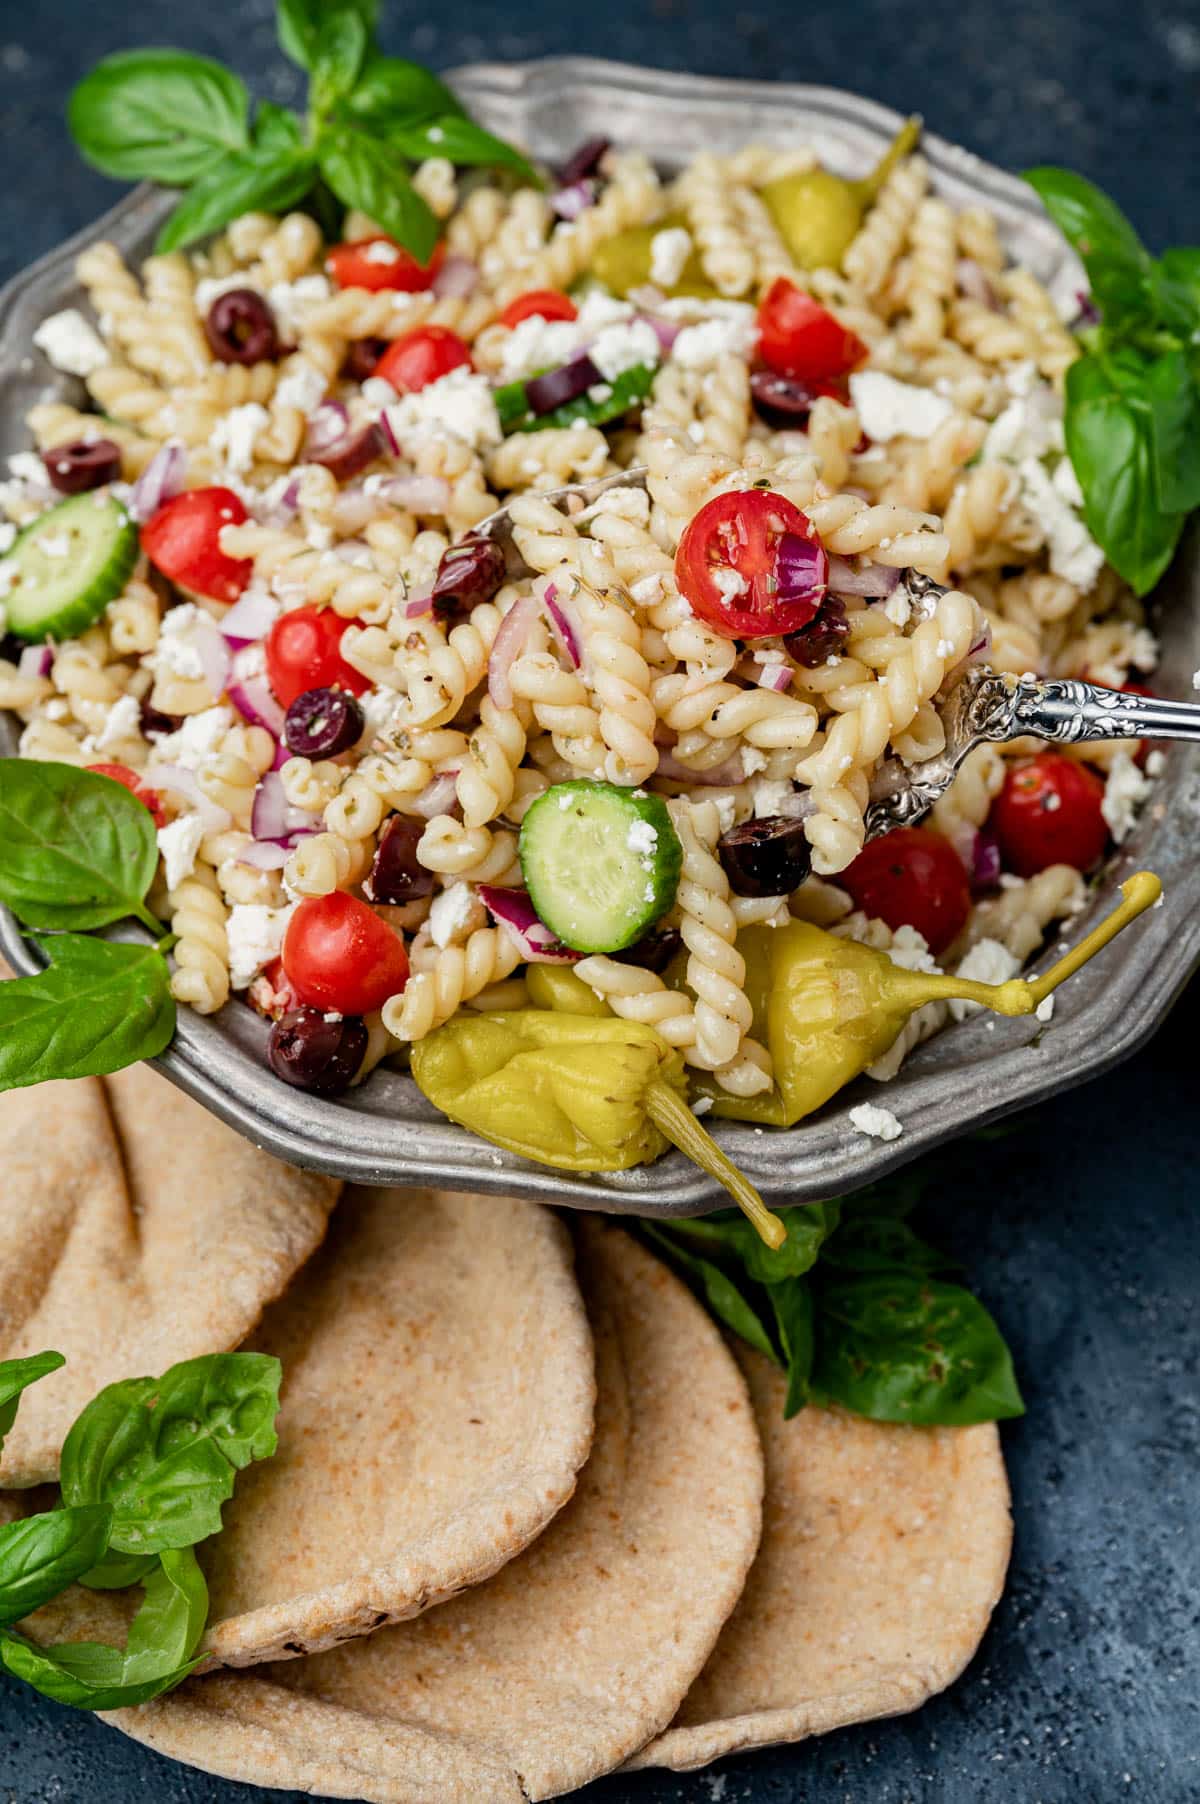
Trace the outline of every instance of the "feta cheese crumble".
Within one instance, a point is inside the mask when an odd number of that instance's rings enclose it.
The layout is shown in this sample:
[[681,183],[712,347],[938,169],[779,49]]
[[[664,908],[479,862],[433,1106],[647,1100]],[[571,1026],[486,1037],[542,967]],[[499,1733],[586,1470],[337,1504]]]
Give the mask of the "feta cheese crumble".
[[275,400],[280,406],[294,407],[307,416],[322,402],[327,389],[327,380],[320,370],[303,358],[298,358],[279,383],[275,391]]
[[162,621],[159,639],[153,655],[154,668],[159,672],[187,679],[203,678],[205,668],[203,660],[195,644],[197,630],[210,626],[209,617],[194,603],[183,603],[169,609]]
[[403,443],[406,437],[451,434],[477,451],[500,443],[502,436],[498,415],[490,383],[486,377],[460,367],[414,393],[407,394],[386,409],[388,423],[397,441]]
[[95,749],[101,751],[110,749],[131,738],[140,736],[141,709],[139,701],[135,696],[127,694],[119,697],[109,709],[100,732],[95,741]]
[[84,378],[109,363],[109,353],[105,344],[86,319],[77,309],[70,308],[47,317],[33,334],[33,341],[57,370]]
[[650,282],[659,288],[669,289],[679,280],[691,254],[693,246],[690,233],[684,227],[672,227],[657,232],[651,240]]
[[[972,947],[957,967],[957,975],[980,983],[1001,984],[1015,976],[1020,970],[1020,962],[1006,946],[993,938],[983,938]],[[966,1000],[956,1000],[949,1003],[951,1015],[957,1022],[981,1011],[982,1005]]]
[[460,881],[452,884],[433,899],[428,918],[430,935],[438,949],[444,949],[459,942],[476,928],[485,924],[486,912],[473,887],[468,883]]
[[1046,1023],[1050,1022],[1053,1017],[1055,1005],[1055,995],[1049,994],[1036,1006],[1035,1017],[1039,1022]]
[[259,434],[270,422],[270,416],[266,408],[256,401],[231,408],[217,419],[209,438],[209,448],[224,460],[234,474],[245,474],[253,464],[255,442]]
[[674,340],[671,352],[672,361],[682,367],[700,370],[713,369],[727,356],[747,356],[753,346],[756,329],[754,309],[738,302],[738,313],[705,319],[696,324],[685,326]]
[[219,705],[187,717],[177,732],[159,737],[155,744],[155,758],[159,764],[175,764],[191,770],[197,770],[215,751],[234,722],[233,709],[227,705]]
[[887,443],[898,437],[928,439],[954,412],[951,402],[931,389],[900,381],[883,372],[867,370],[852,373],[849,378],[851,399],[864,433],[876,443]]
[[849,1119],[857,1131],[865,1136],[888,1142],[898,1139],[903,1134],[903,1126],[891,1110],[869,1103],[863,1103],[850,1108]]
[[1121,845],[1135,827],[1138,810],[1152,789],[1150,779],[1140,770],[1128,752],[1119,752],[1114,758],[1108,773],[1104,796],[1101,803],[1101,811],[1115,842]]
[[654,329],[645,319],[607,325],[588,346],[588,355],[600,374],[611,383],[627,370],[640,365],[657,366],[661,353],[660,341]]
[[169,891],[175,889],[194,871],[196,855],[205,833],[204,821],[199,814],[180,815],[180,817],[157,831],[157,844],[164,861],[166,885]]
[[235,989],[246,989],[262,967],[279,955],[287,925],[292,912],[291,906],[277,909],[258,904],[237,904],[231,909],[226,926],[229,953],[231,986]]

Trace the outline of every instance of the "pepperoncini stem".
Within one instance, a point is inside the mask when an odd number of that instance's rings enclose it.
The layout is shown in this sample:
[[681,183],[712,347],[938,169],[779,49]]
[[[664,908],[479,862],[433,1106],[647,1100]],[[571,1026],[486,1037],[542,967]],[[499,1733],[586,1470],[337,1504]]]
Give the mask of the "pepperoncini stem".
[[1112,913],[1041,977],[1029,980],[1029,986],[1036,1006],[1105,946],[1130,923],[1156,904],[1162,896],[1162,884],[1156,874],[1141,870],[1121,883],[1123,900]]
[[756,1189],[729,1159],[703,1127],[682,1098],[666,1084],[656,1081],[648,1087],[645,1098],[647,1112],[665,1137],[724,1186],[751,1222],[765,1244],[775,1250],[786,1240],[786,1226],[767,1207]]
[[865,207],[873,202],[884,183],[897,165],[916,148],[923,126],[923,119],[918,115],[913,115],[906,120],[869,176],[850,184]]

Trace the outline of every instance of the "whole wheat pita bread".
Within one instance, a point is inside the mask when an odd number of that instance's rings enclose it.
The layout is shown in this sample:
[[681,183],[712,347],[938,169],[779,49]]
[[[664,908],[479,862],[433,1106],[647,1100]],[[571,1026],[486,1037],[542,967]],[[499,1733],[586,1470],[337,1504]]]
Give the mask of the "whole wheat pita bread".
[[144,1064],[107,1078],[52,1082],[0,1096],[0,1360],[54,1348],[66,1355],[67,1365],[28,1391],[0,1462],[0,1486],[25,1486],[56,1477],[62,1438],[82,1406],[104,1386],[122,1377],[157,1374],[178,1360],[237,1347],[319,1243],[341,1186],[334,1180],[291,1168],[251,1145]]
[[671,1728],[628,1763],[688,1770],[737,1751],[801,1739],[850,1723],[909,1711],[954,1680],[974,1654],[1002,1589],[1012,1540],[1008,1486],[995,1425],[935,1430],[877,1424],[839,1412],[808,1408],[788,1423],[783,1418],[785,1379],[764,1357],[739,1345],[737,1354],[748,1381],[766,1456],[767,1480],[762,1544],[741,1600]]
[[[488,1577],[535,1538],[570,1496],[591,1444],[595,1388],[591,1334],[574,1273],[570,1237],[548,1210],[518,1200],[420,1191],[348,1189],[325,1246],[285,1297],[268,1311],[252,1344],[281,1358],[284,1373],[276,1455],[241,1472],[220,1535],[198,1549],[209,1587],[211,1613],[202,1648],[223,1664],[239,1666],[315,1651],[408,1617]],[[94,1604],[76,1590],[36,1620],[42,1638],[75,1638],[75,1616],[86,1609],[99,1640],[118,1640],[139,1595],[128,1592]]]
[[759,1536],[762,1458],[743,1381],[710,1321],[679,1282],[620,1230],[589,1224],[582,1231],[582,1277],[597,1344],[598,1395],[595,1442],[574,1498],[540,1539],[484,1586],[415,1620],[313,1658],[274,1666],[267,1676],[221,1674],[195,1680],[156,1703],[107,1719],[154,1749],[228,1778],[386,1804],[517,1804],[566,1792],[617,1765],[670,1721],[741,1591]]

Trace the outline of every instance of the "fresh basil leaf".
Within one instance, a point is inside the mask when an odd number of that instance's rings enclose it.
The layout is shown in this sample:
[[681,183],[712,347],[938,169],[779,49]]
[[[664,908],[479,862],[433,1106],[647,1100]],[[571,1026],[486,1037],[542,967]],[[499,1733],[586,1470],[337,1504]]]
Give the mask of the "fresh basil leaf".
[[0,1091],[57,1079],[107,1074],[162,1052],[175,1032],[175,1011],[166,961],[157,947],[115,943],[82,935],[61,934],[39,944],[51,963],[38,974],[0,984]]
[[819,1283],[817,1295],[816,1343],[812,1381],[813,1395],[873,1419],[927,1425],[963,1425],[1018,1416],[1024,1412],[1007,1348],[991,1316],[967,1290],[917,1273],[851,1274]]
[[108,1540],[112,1512],[104,1505],[56,1510],[29,1517],[0,1528],[0,1629],[18,1621],[64,1591],[103,1557]]
[[0,1453],[3,1452],[4,1439],[14,1425],[22,1393],[32,1384],[64,1366],[66,1362],[63,1355],[55,1351],[47,1351],[39,1354],[0,1362]]
[[311,68],[311,107],[316,114],[323,115],[354,86],[367,48],[368,32],[363,18],[354,6],[341,5],[326,11],[313,46]]
[[[311,70],[314,65],[317,44],[323,24],[331,12],[330,0],[277,0],[277,38],[283,53],[300,66]],[[378,0],[339,0],[336,12],[353,12],[359,18],[368,38],[374,33],[378,18]]]
[[82,1574],[79,1582],[90,1589],[107,1590],[126,1589],[135,1584],[140,1584],[157,1562],[157,1555],[137,1556],[118,1554],[110,1551],[97,1564]]
[[307,149],[275,148],[227,155],[191,187],[158,234],[155,249],[159,254],[185,246],[213,232],[247,210],[284,212],[305,196],[315,177],[315,159]]
[[270,101],[261,101],[257,108],[254,127],[254,142],[256,147],[263,150],[278,151],[299,150],[304,142],[299,120],[290,110]]
[[1157,309],[1164,324],[1183,339],[1193,339],[1200,326],[1200,247],[1178,247],[1169,250],[1153,265],[1151,277]]
[[1149,416],[1155,486],[1159,509],[1165,514],[1186,513],[1200,505],[1200,396],[1185,352],[1177,348],[1147,362],[1140,387]]
[[93,1710],[110,1710],[142,1704],[179,1684],[199,1663],[193,1656],[204,1629],[208,1606],[207,1587],[191,1550],[166,1552],[146,1579],[144,1600],[130,1627],[124,1652],[100,1643],[67,1643],[41,1649],[10,1631],[0,1634],[0,1661],[8,1671],[58,1702]]
[[1151,435],[1147,421],[1118,386],[1111,367],[1102,357],[1089,355],[1078,359],[1067,371],[1064,428],[1067,449],[1084,495],[1084,517],[1089,529],[1115,568],[1139,595],[1149,592],[1168,566],[1182,530],[1185,514],[1163,511],[1159,506]]
[[126,788],[109,778],[66,764],[12,758],[0,761],[0,897],[26,925],[34,928],[86,930],[133,915],[157,928],[142,903],[157,868],[158,854],[153,816]]
[[768,1284],[803,1275],[814,1265],[825,1239],[838,1227],[841,1205],[839,1198],[808,1205],[782,1207],[775,1211],[787,1230],[785,1241],[777,1250],[766,1246],[751,1223],[739,1211],[723,1210],[705,1217],[681,1219],[671,1223],[671,1231],[697,1246],[704,1246],[733,1256],[752,1279]]
[[353,115],[382,125],[394,122],[414,123],[423,120],[463,114],[464,109],[449,87],[427,68],[405,59],[369,53],[359,79],[345,104]]
[[1083,260],[1096,291],[1096,273],[1111,279],[1145,276],[1151,261],[1132,225],[1109,197],[1077,172],[1046,166],[1024,171],[1024,178],[1034,188],[1051,218]]
[[724,1271],[717,1265],[685,1249],[670,1233],[650,1223],[642,1223],[645,1232],[688,1277],[715,1317],[750,1345],[779,1364],[779,1356],[763,1323],[753,1306]]
[[441,230],[435,215],[416,192],[397,156],[362,130],[339,124],[323,135],[318,144],[321,171],[332,190],[345,206],[360,208],[379,224],[385,233],[411,252],[422,263],[428,261]]
[[524,379],[497,387],[493,394],[502,430],[506,433],[568,427],[580,421],[597,427],[624,417],[648,395],[657,371],[655,367],[639,364],[624,371],[610,384],[603,384],[610,391],[603,400],[594,400],[586,393],[547,413],[536,415],[530,409]]
[[787,1381],[783,1415],[786,1421],[796,1415],[808,1403],[815,1344],[814,1335],[814,1302],[810,1285],[803,1279],[790,1279],[766,1286],[770,1299],[783,1352]]
[[855,1216],[848,1219],[822,1249],[822,1268],[867,1272],[902,1271],[913,1273],[932,1273],[951,1269],[955,1265],[912,1231],[904,1221],[894,1218],[871,1216]]
[[173,185],[186,184],[208,172],[225,154],[248,146],[248,96],[243,83],[230,71],[211,59],[174,49],[147,49],[116,53],[102,60],[74,89],[67,108],[68,126],[84,158],[108,175],[123,179],[149,178]]
[[281,1373],[278,1360],[258,1353],[206,1355],[172,1367],[159,1379],[124,1380],[106,1388],[83,1411],[67,1435],[61,1461],[61,1491],[67,1503],[108,1503],[114,1513],[109,1545],[119,1552],[141,1554],[190,1546],[221,1529],[221,1506],[232,1495],[237,1472],[254,1460],[269,1456],[278,1444],[274,1426]]
[[389,126],[388,140],[406,155],[418,160],[438,156],[447,158],[456,165],[512,168],[534,186],[542,186],[541,178],[529,160],[517,149],[482,128],[461,113],[443,115],[423,123]]

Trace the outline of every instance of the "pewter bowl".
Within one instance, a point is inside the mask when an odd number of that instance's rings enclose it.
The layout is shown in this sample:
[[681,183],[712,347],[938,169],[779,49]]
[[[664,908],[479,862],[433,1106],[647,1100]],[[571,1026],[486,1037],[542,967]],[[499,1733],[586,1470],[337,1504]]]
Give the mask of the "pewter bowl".
[[[1161,1021],[1200,958],[1200,747],[1174,745],[1165,772],[1135,834],[1114,858],[1073,936],[1111,907],[1115,884],[1136,867],[1152,867],[1163,879],[1167,900],[1062,989],[1051,1025],[978,1016],[921,1047],[888,1086],[861,1079],[812,1119],[785,1133],[726,1122],[715,1128],[726,1150],[772,1202],[800,1202],[855,1189],[935,1145],[1072,1086],[1127,1057]],[[591,1177],[562,1175],[497,1151],[436,1114],[405,1075],[381,1070],[345,1099],[325,1100],[284,1087],[263,1066],[266,1023],[233,1001],[214,1019],[181,1010],[177,1039],[156,1064],[170,1079],[256,1143],[286,1159],[358,1181],[425,1183],[506,1192],[587,1209],[663,1216],[697,1214],[728,1201],[724,1193],[678,1154],[631,1173]],[[553,160],[593,133],[641,147],[667,167],[701,147],[732,150],[749,139],[813,144],[826,164],[849,175],[864,173],[899,126],[899,116],[872,102],[826,88],[690,77],[587,59],[563,58],[521,65],[476,65],[456,72],[452,83],[483,122]],[[16,278],[0,295],[0,452],[24,447],[23,415],[34,401],[60,391],[63,381],[30,346],[43,315],[79,300],[72,262],[82,245],[109,236],[135,259],[146,252],[171,201],[150,189],[138,189],[93,226]],[[997,213],[1012,249],[1045,280],[1070,279],[1069,254],[1024,183],[931,135],[923,142],[939,189],[955,202],[984,201]],[[1168,694],[1187,695],[1200,660],[1200,538],[1193,534],[1156,600],[1164,653],[1160,684]],[[886,1103],[904,1125],[902,1138],[887,1144],[865,1138],[849,1123],[849,1108],[864,1100]],[[0,948],[19,972],[37,967],[12,918],[0,912]],[[0,718],[0,752],[16,747],[11,723]]]

